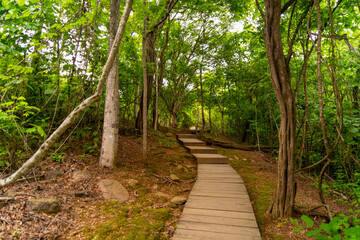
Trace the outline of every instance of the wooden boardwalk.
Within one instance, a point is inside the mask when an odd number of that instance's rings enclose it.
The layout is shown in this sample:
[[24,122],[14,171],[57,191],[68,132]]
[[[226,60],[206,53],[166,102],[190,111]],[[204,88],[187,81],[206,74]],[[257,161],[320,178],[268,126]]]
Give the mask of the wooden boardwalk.
[[204,240],[256,240],[261,239],[261,237],[252,207],[247,191],[242,179],[238,174],[228,163],[228,159],[222,155],[216,154],[216,149],[205,146],[204,142],[197,140],[195,135],[189,134],[179,134],[178,138],[191,152],[198,162],[198,176],[189,197],[179,221],[178,226],[172,239],[175,240],[195,239]]

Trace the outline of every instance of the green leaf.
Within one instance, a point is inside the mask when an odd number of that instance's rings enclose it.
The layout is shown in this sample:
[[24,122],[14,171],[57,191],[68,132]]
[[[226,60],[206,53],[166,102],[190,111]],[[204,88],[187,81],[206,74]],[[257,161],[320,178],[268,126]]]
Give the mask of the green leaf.
[[299,232],[302,228],[303,230],[304,226],[300,226],[296,228],[292,231],[295,232]]
[[322,230],[318,229],[311,231],[306,233],[306,236],[311,237],[318,234],[322,232]]
[[301,218],[301,220],[305,222],[309,228],[313,227],[314,223],[314,221],[312,219],[305,215],[304,214]]
[[18,4],[19,6],[23,6],[25,4],[25,0],[18,0]]
[[2,4],[6,9],[10,9],[10,6],[8,0],[2,0]]

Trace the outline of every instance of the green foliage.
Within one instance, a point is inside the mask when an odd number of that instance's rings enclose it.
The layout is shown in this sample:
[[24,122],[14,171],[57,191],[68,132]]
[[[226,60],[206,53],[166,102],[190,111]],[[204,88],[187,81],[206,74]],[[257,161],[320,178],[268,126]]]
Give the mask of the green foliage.
[[[348,240],[352,239],[354,240],[360,238],[360,219],[358,218],[358,214],[360,210],[354,211],[350,210],[351,215],[340,214],[336,216],[328,223],[320,223],[320,225],[315,225],[315,221],[305,215],[302,216],[301,219],[306,225],[308,231],[305,236],[312,237],[315,239],[336,239],[341,240],[339,239]],[[304,228],[304,226],[298,226],[294,231],[296,232]]]

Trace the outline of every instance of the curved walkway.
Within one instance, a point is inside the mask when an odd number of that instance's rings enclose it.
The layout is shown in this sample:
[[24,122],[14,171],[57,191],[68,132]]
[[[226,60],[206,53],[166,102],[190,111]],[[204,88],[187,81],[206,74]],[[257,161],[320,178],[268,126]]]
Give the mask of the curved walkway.
[[178,138],[197,160],[198,166],[198,176],[179,221],[174,235],[173,240],[197,239],[206,240],[250,240],[261,239],[261,237],[252,207],[247,191],[242,179],[238,174],[228,163],[228,158],[222,155],[216,154],[216,149],[210,147],[206,147],[204,142],[196,139],[196,135],[190,134],[178,134]]

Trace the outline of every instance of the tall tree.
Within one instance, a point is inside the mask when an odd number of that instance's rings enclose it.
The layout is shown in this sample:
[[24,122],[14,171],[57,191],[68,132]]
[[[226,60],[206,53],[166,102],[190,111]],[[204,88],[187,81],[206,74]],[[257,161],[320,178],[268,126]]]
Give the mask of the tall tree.
[[95,93],[86,99],[82,102],[71,112],[57,129],[50,135],[33,155],[16,171],[8,177],[0,180],[0,188],[7,186],[13,183],[26,173],[49,151],[52,146],[69,127],[74,124],[77,118],[82,113],[90,106],[96,102],[101,98],[103,88],[106,81],[113,65],[113,62],[119,50],[120,43],[122,39],[125,29],[128,18],[129,17],[133,0],[127,0],[125,8],[114,40],[113,45],[105,65],[103,68],[102,73],[97,86]]
[[[117,156],[118,148],[118,140],[119,112],[119,83],[118,64],[119,54],[117,53],[107,80],[106,91],[105,109],[104,116],[103,134],[100,158],[100,165],[106,167],[114,167],[115,161]],[[110,7],[110,15],[109,38],[109,52],[111,51],[118,27],[119,21],[120,0],[111,0]]]
[[295,147],[296,137],[296,114],[294,97],[291,87],[290,71],[286,63],[282,44],[280,23],[282,7],[281,0],[265,0],[265,13],[264,17],[265,21],[264,31],[264,35],[266,51],[271,74],[272,83],[280,109],[281,120],[279,132],[279,142],[278,171],[277,184],[271,205],[268,210],[273,216],[277,217],[292,216],[295,202],[296,187],[295,189],[294,170]]

